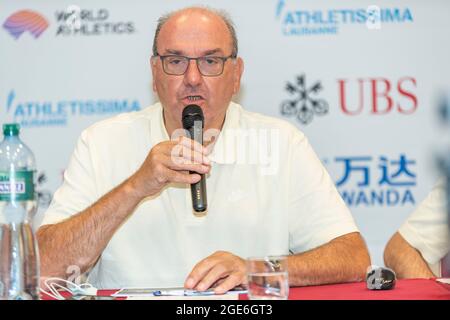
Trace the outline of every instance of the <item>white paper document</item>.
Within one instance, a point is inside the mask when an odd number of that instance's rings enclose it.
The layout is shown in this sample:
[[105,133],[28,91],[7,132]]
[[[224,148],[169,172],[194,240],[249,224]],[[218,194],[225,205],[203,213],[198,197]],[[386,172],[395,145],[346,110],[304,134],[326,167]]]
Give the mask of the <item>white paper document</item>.
[[450,278],[437,278],[436,281],[439,282],[446,284],[450,284]]
[[215,294],[212,288],[205,291],[191,290],[180,287],[178,288],[123,288],[111,295],[114,297],[126,297],[131,300],[136,299],[206,299],[215,299],[236,300],[239,298],[239,294],[247,293],[247,291],[242,289],[233,289],[222,295]]

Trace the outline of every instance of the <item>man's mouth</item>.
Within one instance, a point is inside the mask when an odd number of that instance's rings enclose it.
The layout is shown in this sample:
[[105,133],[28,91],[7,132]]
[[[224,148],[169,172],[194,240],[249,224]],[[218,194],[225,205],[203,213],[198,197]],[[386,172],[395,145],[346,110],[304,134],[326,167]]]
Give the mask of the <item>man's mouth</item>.
[[188,96],[186,97],[188,101],[193,102],[194,102],[198,101],[202,99],[202,96],[196,95],[191,95],[193,96]]

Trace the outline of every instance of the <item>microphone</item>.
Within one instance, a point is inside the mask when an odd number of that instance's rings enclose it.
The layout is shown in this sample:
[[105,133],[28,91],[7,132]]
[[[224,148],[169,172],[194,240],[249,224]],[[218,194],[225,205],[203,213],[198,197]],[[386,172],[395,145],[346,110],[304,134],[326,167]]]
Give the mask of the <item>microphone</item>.
[[[189,131],[190,138],[203,145],[203,136],[204,118],[202,110],[199,106],[194,104],[190,104],[184,108],[182,114],[182,118],[183,128]],[[201,179],[197,183],[191,184],[191,193],[192,201],[194,212],[199,213],[194,215],[198,216],[202,216],[206,214],[207,205],[206,182],[205,175],[201,173]]]

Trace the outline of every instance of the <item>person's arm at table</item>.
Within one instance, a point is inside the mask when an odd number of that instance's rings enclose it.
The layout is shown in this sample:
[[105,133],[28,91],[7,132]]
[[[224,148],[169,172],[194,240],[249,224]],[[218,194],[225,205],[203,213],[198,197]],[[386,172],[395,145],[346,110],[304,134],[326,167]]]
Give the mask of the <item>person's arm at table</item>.
[[55,277],[66,278],[68,267],[77,265],[81,273],[88,271],[96,262],[115,232],[134,210],[141,200],[145,197],[156,195],[165,186],[169,183],[196,183],[200,178],[200,174],[189,174],[188,170],[206,174],[210,168],[207,158],[202,155],[207,153],[198,143],[191,147],[191,139],[182,139],[183,151],[182,155],[172,156],[172,150],[178,143],[174,141],[168,141],[160,143],[153,148],[138,171],[120,185],[105,195],[92,205],[83,211],[60,223],[41,226],[37,233],[37,238],[39,246],[41,263],[41,276],[46,277]]
[[[367,248],[360,234],[356,232],[338,237],[319,247],[306,252],[288,256],[289,286],[301,286],[360,281],[364,279],[367,268],[370,264],[370,259]],[[239,285],[246,283],[246,267],[244,259],[228,252],[217,252],[198,263],[193,269],[186,280],[185,287],[192,289],[205,290],[215,284],[219,283],[215,288],[216,293],[221,294]]]
[[134,190],[132,181],[127,181],[122,184],[111,191],[90,207],[83,211],[60,223],[45,225],[40,228],[37,233],[40,254],[41,274],[42,277],[53,277],[66,278],[70,266],[77,266],[82,274],[87,271],[93,266],[114,233],[120,225],[139,203],[140,198]]
[[384,261],[386,266],[394,270],[398,278],[429,278],[434,277],[434,275],[418,250],[412,247],[397,231],[389,241],[384,252]]
[[362,281],[365,277],[367,269],[370,264],[370,258],[367,247],[359,232],[354,232],[335,238],[328,243],[309,251],[291,256],[288,260],[289,274],[289,282],[291,286],[302,286],[326,284]]

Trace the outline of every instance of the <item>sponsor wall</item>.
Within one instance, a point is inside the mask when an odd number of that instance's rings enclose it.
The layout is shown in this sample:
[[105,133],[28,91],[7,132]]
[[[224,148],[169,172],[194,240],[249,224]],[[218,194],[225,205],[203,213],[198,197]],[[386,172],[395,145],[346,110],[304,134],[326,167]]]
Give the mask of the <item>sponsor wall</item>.
[[[241,56],[245,63],[242,89],[237,99],[246,109],[289,120],[305,133],[335,181],[339,191],[350,208],[368,244],[374,264],[382,264],[382,251],[388,239],[431,189],[439,175],[435,162],[437,153],[446,146],[444,137],[449,133],[438,119],[437,104],[439,94],[450,87],[449,40],[450,22],[446,16],[450,8],[448,1],[291,1],[275,0],[230,2],[210,0],[201,3],[229,11],[236,24]],[[156,21],[160,15],[174,9],[198,3],[187,1],[23,1],[3,0],[0,4],[0,123],[18,121],[23,128],[22,135],[36,155],[39,175],[38,182],[41,208],[38,221],[62,179],[62,174],[81,131],[96,121],[124,112],[140,110],[156,101],[151,89],[149,60]]]

